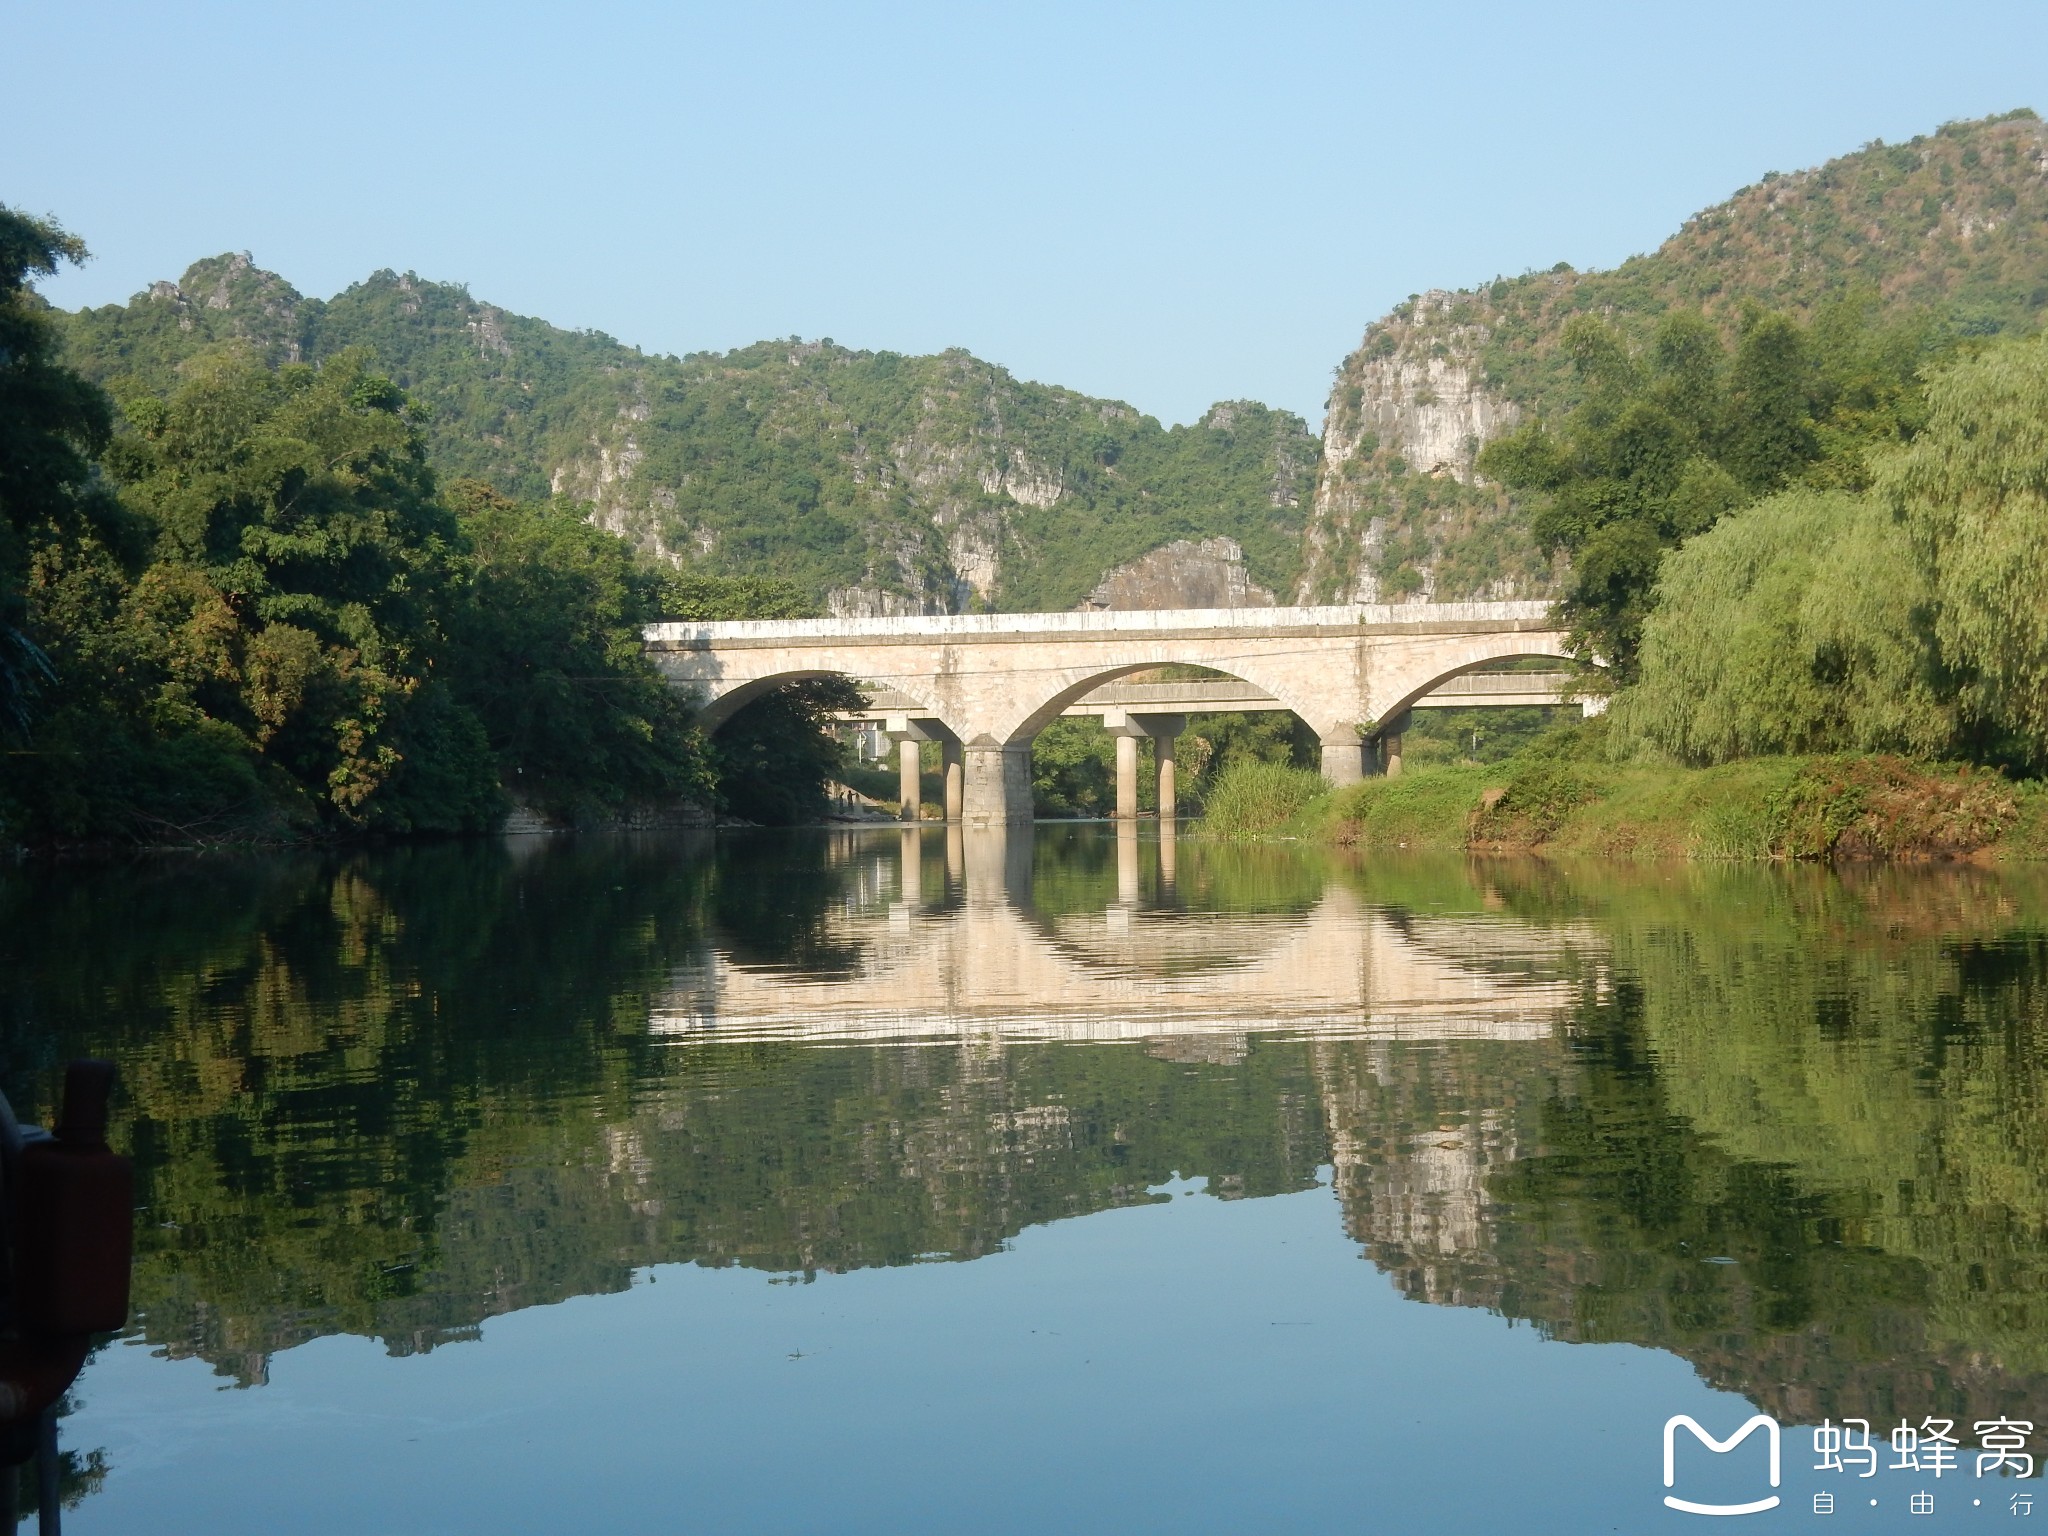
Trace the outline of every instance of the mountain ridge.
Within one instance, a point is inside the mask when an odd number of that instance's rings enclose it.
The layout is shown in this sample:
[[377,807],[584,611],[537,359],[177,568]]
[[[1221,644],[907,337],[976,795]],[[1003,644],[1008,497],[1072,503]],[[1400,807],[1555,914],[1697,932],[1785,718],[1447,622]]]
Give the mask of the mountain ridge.
[[1639,343],[1670,310],[1695,309],[1730,330],[1751,303],[1809,318],[1822,303],[1863,291],[1885,310],[1920,312],[1952,337],[2031,332],[2048,306],[2048,129],[2030,109],[1995,117],[1949,124],[1897,146],[1877,141],[1811,169],[1768,175],[1688,219],[1656,249],[1609,269],[1578,272],[1566,264],[1469,288],[1419,293],[1372,323],[1338,370],[1324,421],[1323,453],[1297,594],[1298,599],[1552,596],[1558,571],[1536,546],[1523,509],[1478,477],[1475,460],[1486,443],[1531,416],[1560,416],[1579,396],[1561,341],[1564,324],[1576,313],[1600,314]]
[[646,354],[597,331],[569,332],[473,298],[464,287],[383,270],[327,300],[309,298],[244,254],[207,258],[127,303],[65,314],[68,359],[91,378],[167,390],[185,359],[208,346],[241,342],[276,364],[321,360],[351,346],[369,346],[381,367],[427,408],[430,451],[443,475],[475,477],[528,500],[560,495],[588,504],[594,520],[657,556],[732,574],[792,576],[840,613],[1074,606],[1124,564],[1166,546],[1224,539],[1236,549],[1253,586],[1291,587],[1317,444],[1302,420],[1252,401],[1221,401],[1193,425],[1167,428],[1127,404],[1022,380],[957,348],[922,358],[790,338],[720,353]]
[[204,348],[238,340],[276,364],[314,362],[361,345],[425,407],[435,465],[522,498],[567,497],[650,554],[717,573],[789,576],[838,614],[1183,602],[1210,591],[1248,602],[1543,598],[1556,595],[1564,568],[1534,538],[1528,507],[1477,473],[1479,451],[1520,423],[1569,411],[1578,389],[1559,339],[1568,319],[1593,312],[1641,342],[1665,312],[1694,308],[1731,331],[1751,304],[1809,316],[1824,302],[1860,292],[1885,309],[1921,313],[1951,338],[2032,331],[2048,303],[2048,128],[2025,109],[1851,152],[1810,170],[1770,174],[1689,219],[1655,250],[1605,270],[1552,269],[1414,296],[1371,323],[1337,372],[1319,437],[1303,419],[1253,401],[1219,401],[1196,423],[1168,428],[1129,404],[1017,378],[959,348],[920,357],[789,337],[718,353],[649,354],[598,331],[567,331],[474,298],[466,287],[384,269],[328,299],[309,298],[244,254],[207,258],[128,302],[62,314],[69,360],[92,378],[168,389],[183,361]]

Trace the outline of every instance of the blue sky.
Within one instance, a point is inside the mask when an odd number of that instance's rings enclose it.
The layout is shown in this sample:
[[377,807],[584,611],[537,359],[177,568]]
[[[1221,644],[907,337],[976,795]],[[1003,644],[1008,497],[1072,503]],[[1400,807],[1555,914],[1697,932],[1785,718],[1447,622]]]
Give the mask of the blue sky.
[[1686,215],[1771,171],[2042,100],[2048,6],[2033,3],[1612,5],[791,4],[156,4],[16,2],[7,7],[9,134],[0,156],[0,201],[58,218],[89,242],[94,261],[44,286],[64,306],[115,302],[203,255],[243,248],[307,292],[326,296],[382,266],[456,282],[505,307],[663,351],[715,350],[791,333],[907,352],[961,345],[1023,376],[1126,399],[1168,421],[1191,420],[1216,398],[1257,397],[1319,420],[1332,371],[1368,321],[1410,293],[1556,263],[1603,267],[1658,244]]

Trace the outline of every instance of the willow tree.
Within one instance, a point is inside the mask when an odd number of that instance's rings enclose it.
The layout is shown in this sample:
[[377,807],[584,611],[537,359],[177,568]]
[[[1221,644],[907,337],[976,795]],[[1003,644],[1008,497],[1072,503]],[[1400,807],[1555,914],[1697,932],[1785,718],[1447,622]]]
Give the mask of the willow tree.
[[1956,736],[1956,712],[1945,693],[1929,628],[1929,586],[1900,521],[1874,496],[1800,489],[1782,493],[1731,515],[1666,558],[1642,637],[1639,681],[1619,696],[1612,712],[1620,745],[1654,748],[1685,762],[1705,765],[1757,754],[1849,750],[1891,750],[1926,756],[1944,755]]
[[1987,736],[1980,749],[2037,766],[2048,759],[2048,339],[2038,337],[1992,349],[1950,367],[1930,382],[1928,425],[1911,446],[1879,471],[1879,492],[1904,523],[1931,583],[1934,631],[1960,703]]

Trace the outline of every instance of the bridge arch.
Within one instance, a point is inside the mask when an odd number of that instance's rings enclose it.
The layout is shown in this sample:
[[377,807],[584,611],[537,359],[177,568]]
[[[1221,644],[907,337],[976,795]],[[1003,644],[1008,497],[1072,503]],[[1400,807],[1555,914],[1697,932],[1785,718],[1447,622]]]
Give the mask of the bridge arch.
[[1352,783],[1372,766],[1361,732],[1379,729],[1442,680],[1508,657],[1560,655],[1564,642],[1546,602],[1517,602],[950,615],[858,619],[677,621],[649,625],[644,634],[650,656],[675,685],[702,697],[703,724],[714,731],[768,688],[809,677],[839,676],[892,689],[891,712],[938,723],[954,738],[963,761],[962,819],[973,825],[1028,819],[1031,809],[1028,741],[1054,716],[1090,690],[1140,670],[1184,662],[1234,676],[1300,717],[1322,742],[1324,773],[1336,783]]
[[1316,730],[1322,726],[1317,713],[1292,696],[1291,680],[1274,678],[1254,658],[1193,659],[1165,656],[1104,667],[1065,669],[1054,677],[1055,691],[1035,707],[997,734],[996,741],[1009,748],[1027,747],[1033,738],[1071,705],[1107,684],[1140,672],[1176,665],[1196,665],[1261,689]]
[[[697,718],[707,734],[714,734],[736,714],[753,702],[791,683],[831,678],[842,679],[859,687],[868,681],[844,670],[825,668],[783,670],[744,680],[723,691],[713,692],[697,708]],[[944,720],[942,713],[920,694],[904,687],[902,681],[891,678],[887,686],[917,702],[917,717]]]
[[1391,694],[1367,724],[1367,735],[1377,735],[1389,725],[1400,722],[1419,700],[1437,691],[1453,679],[1506,662],[1525,661],[1557,661],[1585,674],[1598,670],[1564,651],[1561,647],[1533,647],[1522,636],[1501,636],[1460,648],[1486,654],[1464,655],[1447,667],[1440,656],[1428,659],[1434,664],[1407,670],[1407,675],[1390,679]]

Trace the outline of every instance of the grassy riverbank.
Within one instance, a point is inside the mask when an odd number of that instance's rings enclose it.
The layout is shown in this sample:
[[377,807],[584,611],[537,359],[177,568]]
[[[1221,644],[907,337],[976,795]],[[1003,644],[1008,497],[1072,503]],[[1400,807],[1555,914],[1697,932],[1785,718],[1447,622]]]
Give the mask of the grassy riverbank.
[[1263,767],[1238,784],[1228,775],[1211,797],[1204,827],[1221,837],[1296,836],[1352,846],[1555,852],[1615,857],[1772,858],[2025,859],[2048,857],[2048,790],[2036,782],[2013,782],[1990,770],[1872,755],[1755,758],[1703,770],[1605,761],[1604,734],[1597,729],[1557,732],[1501,764],[1432,767],[1334,792],[1313,792],[1307,775]]

